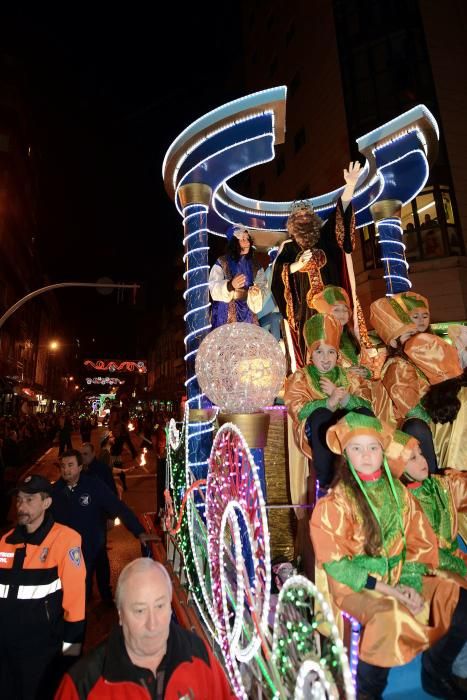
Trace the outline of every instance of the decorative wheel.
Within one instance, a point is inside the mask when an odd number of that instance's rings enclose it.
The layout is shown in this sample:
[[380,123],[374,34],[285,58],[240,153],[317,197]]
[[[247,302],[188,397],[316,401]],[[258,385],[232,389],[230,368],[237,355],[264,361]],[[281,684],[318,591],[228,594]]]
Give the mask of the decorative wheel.
[[217,629],[217,634],[235,690],[240,697],[247,697],[240,675],[238,662],[248,663],[257,653],[262,642],[267,626],[270,592],[270,566],[269,535],[264,501],[255,463],[250,451],[239,430],[233,424],[225,424],[218,432],[212,448],[207,484],[206,512],[213,602],[213,613]]
[[189,540],[191,549],[189,556],[193,563],[193,570],[187,571],[190,585],[194,599],[204,623],[213,639],[217,639],[217,633],[215,623],[215,616],[212,606],[211,574],[209,563],[208,542],[206,526],[203,517],[203,508],[198,507],[204,503],[205,494],[200,490],[191,493],[187,500],[187,519],[189,530]]
[[207,548],[207,534],[205,522],[197,507],[204,503],[206,486],[205,481],[193,483],[187,464],[187,435],[188,427],[186,416],[182,428],[178,430],[175,421],[171,420],[168,429],[167,466],[170,491],[166,493],[166,528],[172,535],[176,535],[178,546],[184,558],[184,570],[192,596],[202,619],[212,637],[217,638],[211,608],[210,575]]
[[280,591],[275,616],[273,638],[273,660],[286,687],[295,687],[294,700],[318,699],[323,700],[354,699],[355,695],[348,659],[329,605],[315,585],[305,577],[298,575],[287,580]]

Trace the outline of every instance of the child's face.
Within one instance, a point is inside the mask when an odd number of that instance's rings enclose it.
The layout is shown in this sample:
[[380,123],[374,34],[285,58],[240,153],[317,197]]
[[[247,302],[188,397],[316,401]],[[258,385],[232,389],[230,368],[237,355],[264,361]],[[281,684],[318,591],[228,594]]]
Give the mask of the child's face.
[[355,470],[369,476],[381,468],[383,460],[383,452],[381,444],[371,435],[360,435],[353,438],[346,447],[345,451],[347,456]]
[[320,372],[325,373],[331,370],[335,367],[337,360],[337,352],[334,347],[321,342],[320,345],[312,352],[312,361],[315,366]]
[[426,310],[418,310],[414,311],[410,314],[410,318],[415,325],[416,325],[417,331],[422,333],[426,331],[430,324],[430,313]]
[[335,304],[331,309],[331,314],[340,322],[343,327],[348,323],[350,316],[348,307],[344,304]]
[[412,451],[404,471],[414,480],[420,482],[424,481],[429,475],[429,471],[427,462],[421,451],[420,447],[416,446]]

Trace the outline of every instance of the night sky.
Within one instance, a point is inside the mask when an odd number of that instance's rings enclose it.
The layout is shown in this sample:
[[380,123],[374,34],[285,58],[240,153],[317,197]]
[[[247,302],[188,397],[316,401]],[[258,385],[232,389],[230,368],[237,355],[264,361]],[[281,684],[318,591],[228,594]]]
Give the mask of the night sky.
[[122,303],[116,304],[116,293],[107,298],[92,291],[62,291],[57,297],[61,306],[63,328],[57,328],[57,334],[80,338],[83,353],[108,356],[132,353],[144,355],[145,345],[157,324],[161,305],[172,303],[174,279],[173,260],[181,248],[182,235],[181,220],[162,186],[161,169],[163,157],[172,140],[192,121],[217,106],[243,95],[239,9],[230,4],[228,22],[218,6],[205,2],[199,5],[201,14],[190,14],[185,19],[178,5],[169,3],[164,10],[174,13],[171,21],[163,23],[154,3],[126,4],[124,10],[116,10],[116,4],[108,4],[108,11],[69,4],[58,14],[38,3],[35,10],[9,10],[7,38],[2,42],[24,67],[25,81],[23,92],[31,125],[32,152],[37,172],[39,200],[39,225],[36,242],[45,273],[51,282],[68,280],[95,281],[104,275],[118,282],[137,282],[143,285],[136,306],[131,306],[129,292]]

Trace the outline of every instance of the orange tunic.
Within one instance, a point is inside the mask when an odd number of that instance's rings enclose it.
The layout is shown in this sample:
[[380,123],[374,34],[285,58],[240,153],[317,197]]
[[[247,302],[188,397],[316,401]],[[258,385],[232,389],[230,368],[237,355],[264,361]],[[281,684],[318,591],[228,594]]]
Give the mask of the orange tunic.
[[432,385],[460,375],[462,371],[459,362],[457,352],[453,347],[434,334],[419,333],[408,340],[404,346],[404,352],[411,362],[401,357],[393,357],[388,359],[382,373],[383,377],[382,382],[394,405],[394,417],[399,425],[408,413],[416,407]]
[[[453,506],[453,537],[459,533],[466,544],[467,542],[467,473],[464,471],[461,473],[455,469],[445,471],[444,481],[447,477],[448,483],[447,485]],[[462,557],[467,565],[467,553],[459,549],[456,554]]]
[[408,340],[404,346],[404,352],[416,366],[425,376],[431,385],[439,383],[448,379],[457,377],[462,374],[462,370],[459,359],[458,353],[455,347],[449,344],[437,335],[426,333],[419,333]]
[[[393,586],[399,582],[405,566],[425,565],[433,571],[439,563],[436,537],[420,507],[399,481],[395,483],[402,509],[402,521],[406,540],[405,561],[403,565],[404,540],[393,524],[393,536],[386,540],[386,557],[375,557],[375,568],[358,568],[359,560],[368,561],[364,553],[365,533],[362,517],[352,491],[341,482],[316,504],[311,520],[310,531],[318,568],[322,570],[332,563],[341,564],[344,569],[349,564],[350,576],[345,584],[326,571],[328,584],[333,603],[338,610],[345,611],[357,619],[363,626],[360,643],[360,658],[368,663],[383,667],[391,667],[407,663],[419,653],[430,646],[448,631],[459,596],[459,584],[452,578],[422,577],[422,594],[425,600],[424,610],[416,617],[401,603],[394,598],[365,588],[367,573]],[[388,563],[385,573],[381,574],[380,561]],[[353,576],[352,561],[357,567]],[[387,523],[382,522],[383,530]]]
[[[462,559],[467,566],[467,553],[463,552],[457,545],[457,538],[461,523],[465,518],[467,511],[467,473],[454,470],[447,470],[441,475],[434,475],[430,477],[430,481],[425,481],[420,485],[409,485],[409,490],[419,503],[427,516],[437,537],[440,550],[440,570],[455,571],[462,575],[454,559]],[[467,579],[464,586],[467,587]]]
[[[461,516],[467,514],[467,472],[458,472],[456,469],[445,470],[444,476],[435,477],[440,480],[447,491],[449,496],[451,507],[452,539],[455,539],[459,533]],[[467,565],[467,553],[460,550],[455,553],[462,557]]]
[[408,417],[419,417],[428,423],[432,432],[436,454],[440,467],[454,467],[462,470],[467,469],[467,387],[460,388],[458,395],[460,409],[454,423],[433,424],[419,403],[432,385],[459,376],[462,372],[456,349],[434,334],[420,333],[409,339],[404,346],[404,351],[409,360],[399,357],[389,358],[382,372],[382,380],[379,393],[373,392],[373,409],[380,419],[399,428]]
[[[306,457],[311,458],[311,450],[305,434],[306,419],[301,419],[299,415],[303,407],[310,402],[314,401],[325,400],[328,396],[314,385],[305,367],[298,370],[286,380],[284,402],[293,421],[294,431],[294,437],[297,445]],[[367,401],[371,405],[371,394],[369,382],[355,373],[347,373],[344,369],[339,368],[340,380],[336,381],[336,386],[344,386],[351,395]],[[331,374],[326,372],[323,377]]]
[[[429,390],[430,385],[426,378],[421,374],[413,364],[400,357],[392,357],[387,361],[382,373],[382,384],[387,392],[393,405],[392,423],[396,422],[399,425],[403,422],[409,412],[415,408],[420,402],[424,395]],[[387,415],[378,417],[383,420],[387,420]]]

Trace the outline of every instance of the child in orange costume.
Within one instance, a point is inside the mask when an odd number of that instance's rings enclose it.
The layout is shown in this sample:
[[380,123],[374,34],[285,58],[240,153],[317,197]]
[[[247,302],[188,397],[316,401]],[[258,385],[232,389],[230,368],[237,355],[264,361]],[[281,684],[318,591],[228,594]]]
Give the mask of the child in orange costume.
[[439,553],[439,571],[445,570],[467,580],[467,554],[459,548],[457,537],[459,533],[459,513],[467,513],[467,473],[452,469],[445,470],[437,474],[430,474],[427,462],[416,439],[396,429],[390,450],[387,454],[389,467],[393,476],[400,479],[420,505],[428,519],[438,539]]
[[[467,469],[467,445],[459,445],[453,427],[443,425],[454,422],[460,405],[452,394],[458,391],[458,379],[462,374],[457,353],[453,347],[434,334],[425,332],[421,333],[406,311],[406,307],[393,298],[384,297],[374,302],[370,308],[370,317],[374,328],[388,347],[390,355],[382,371],[382,384],[386,390],[389,401],[376,407],[375,412],[383,419],[393,423],[418,439],[432,474],[438,470],[438,463],[432,432],[440,434],[438,453],[442,464],[450,463],[460,467],[465,463]],[[454,438],[450,455],[446,451],[452,434]],[[457,430],[462,431],[463,418],[457,424]],[[445,431],[449,433],[448,440],[444,435]],[[450,383],[456,384],[450,388]],[[434,423],[441,424],[435,427]]]
[[[439,564],[437,572],[440,576],[445,572],[452,576],[457,576],[461,586],[467,587],[467,554],[459,548],[458,535],[462,517],[467,513],[467,473],[451,469],[435,475],[430,475],[427,464],[416,439],[396,429],[388,458],[388,464],[393,475],[406,485],[425,513],[438,539],[439,555]],[[463,644],[463,648],[453,664],[453,673],[457,678],[457,684],[465,690],[467,686],[467,645]]]
[[[360,307],[356,311],[352,309],[350,298],[345,289],[332,285],[326,285],[323,290],[313,296],[311,306],[319,313],[326,313],[333,316],[342,324],[342,332],[339,351],[339,364],[350,372],[355,372],[367,379],[378,378],[387,354],[385,349],[377,350],[369,339],[365,322]],[[356,312],[358,319],[357,327],[351,325],[351,320]]]
[[311,362],[294,373],[286,382],[284,400],[294,424],[295,439],[302,452],[309,458],[313,455],[314,468],[321,487],[326,487],[332,482],[334,457],[326,444],[326,430],[349,410],[357,410],[372,415],[369,384],[359,374],[351,373],[337,365],[342,326],[333,316],[326,314],[316,314],[305,323],[304,334]]
[[444,642],[433,649],[423,667],[422,682],[432,688],[440,686],[443,693],[451,689],[450,667],[459,650],[458,640],[467,640],[467,593],[452,579],[427,575],[438,566],[438,550],[435,536],[420,508],[405,488],[391,476],[384,454],[391,442],[391,429],[375,418],[350,412],[327,431],[327,441],[330,449],[344,457],[340,472],[328,494],[317,502],[311,518],[311,537],[318,565],[325,570],[333,603],[341,610],[355,617],[364,627],[361,637],[357,677],[359,698],[381,698],[391,667],[406,663],[442,638]]

